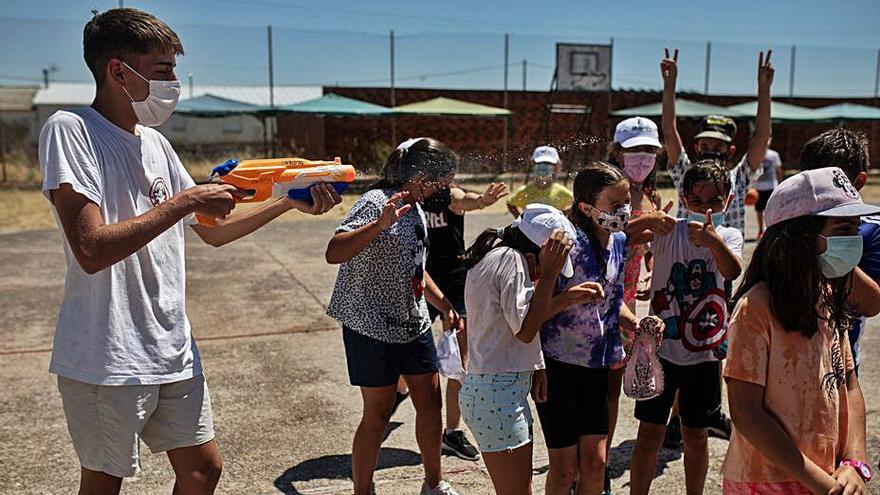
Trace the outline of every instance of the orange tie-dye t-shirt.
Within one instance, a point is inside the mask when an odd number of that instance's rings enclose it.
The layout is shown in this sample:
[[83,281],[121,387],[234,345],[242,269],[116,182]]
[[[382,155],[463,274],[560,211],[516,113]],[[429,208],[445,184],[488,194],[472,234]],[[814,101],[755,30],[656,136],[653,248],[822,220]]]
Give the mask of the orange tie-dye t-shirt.
[[[764,386],[764,409],[777,418],[801,452],[829,474],[833,472],[846,446],[848,416],[845,377],[854,367],[847,336],[835,334],[824,321],[820,321],[820,330],[811,339],[798,332],[787,332],[771,312],[769,290],[762,282],[749,290],[738,303],[730,322],[728,355],[724,371],[725,378],[739,380]],[[734,426],[722,471],[725,479],[744,482],[776,482],[793,480],[789,474],[777,467],[749,442]]]

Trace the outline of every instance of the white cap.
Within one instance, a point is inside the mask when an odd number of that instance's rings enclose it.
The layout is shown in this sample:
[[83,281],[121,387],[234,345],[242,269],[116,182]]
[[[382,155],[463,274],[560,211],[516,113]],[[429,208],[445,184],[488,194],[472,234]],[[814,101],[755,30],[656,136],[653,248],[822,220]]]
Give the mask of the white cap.
[[619,144],[624,148],[629,148],[646,145],[657,147],[662,147],[659,137],[657,125],[649,119],[637,116],[625,120],[619,123],[616,127],[614,137],[614,142]]
[[[512,226],[519,228],[528,239],[538,246],[543,246],[551,236],[554,230],[563,230],[572,242],[576,241],[577,234],[576,229],[561,211],[552,206],[535,203],[527,205],[520,216],[513,222]],[[568,279],[574,274],[570,253],[562,269],[561,274]]]
[[546,146],[540,146],[535,149],[532,156],[532,162],[537,163],[547,163],[558,164],[560,161],[559,154],[556,148],[544,145]]
[[786,220],[806,215],[840,217],[850,217],[870,215],[880,212],[880,207],[863,203],[861,196],[842,170],[837,166],[800,172],[790,177],[778,185],[768,199],[764,215],[765,223],[768,228]]

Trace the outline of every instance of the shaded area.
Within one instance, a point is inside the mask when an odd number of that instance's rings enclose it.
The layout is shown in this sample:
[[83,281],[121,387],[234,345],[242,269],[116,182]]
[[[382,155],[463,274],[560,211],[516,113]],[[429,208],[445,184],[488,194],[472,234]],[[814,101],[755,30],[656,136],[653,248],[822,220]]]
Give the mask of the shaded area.
[[[609,463],[610,473],[611,479],[617,479],[622,477],[625,471],[630,470],[630,463],[635,445],[635,440],[630,439],[622,442],[611,449]],[[670,463],[679,460],[682,456],[683,452],[682,448],[674,449],[669,449],[665,447],[661,447],[658,453],[657,461],[657,465],[654,476],[655,479],[661,476],[667,469]],[[629,482],[623,485],[628,486]]]
[[[294,483],[311,481],[317,479],[351,479],[351,454],[338,454],[319,457],[305,461],[287,470],[274,481],[274,485],[278,490],[287,495],[301,495]],[[397,467],[421,465],[421,458],[419,454],[411,450],[396,448],[382,448],[380,451],[376,471]]]

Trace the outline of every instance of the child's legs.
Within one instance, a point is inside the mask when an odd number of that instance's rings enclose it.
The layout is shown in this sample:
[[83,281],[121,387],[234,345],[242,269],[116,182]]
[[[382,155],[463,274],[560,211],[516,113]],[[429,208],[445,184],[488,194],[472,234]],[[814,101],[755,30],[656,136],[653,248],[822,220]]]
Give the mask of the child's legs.
[[708,443],[708,428],[690,428],[682,425],[682,436],[684,444],[684,461],[687,495],[698,495],[703,493],[708,467],[709,460]]
[[683,438],[685,447],[685,470],[687,491],[688,495],[702,494],[708,466],[708,451],[707,428],[721,407],[721,386],[718,379],[721,364],[718,360],[687,366],[682,375],[679,394],[679,404]]
[[593,495],[601,492],[604,484],[604,474],[606,463],[607,436],[603,435],[589,435],[580,437],[578,458],[579,466],[579,477],[577,491],[577,495]]
[[393,349],[394,360],[400,364],[400,371],[407,383],[416,412],[416,437],[421,453],[425,474],[425,480],[429,487],[435,487],[441,478],[440,464],[442,429],[442,401],[438,370],[439,364],[432,333],[426,330],[420,337],[406,344],[395,345]]
[[612,446],[613,438],[616,427],[618,417],[620,393],[621,393],[623,376],[626,367],[615,370],[609,370],[608,375],[608,389],[609,397],[608,401],[609,407],[609,423],[606,447],[606,462],[610,464],[610,450]]
[[664,373],[664,389],[662,394],[652,399],[636,402],[635,416],[640,422],[638,433],[630,465],[631,475],[630,489],[633,495],[647,495],[656,470],[657,456],[665,435],[667,421],[678,391],[680,376],[679,367],[660,358],[660,362]]
[[354,436],[352,450],[352,474],[355,495],[366,495],[371,493],[373,475],[384,434],[395,400],[399,382],[400,366],[398,353],[394,351],[396,346],[359,334],[343,325],[343,336],[348,372],[351,385],[360,387],[363,403],[362,417]]
[[178,448],[167,451],[167,455],[175,473],[176,477],[173,494],[178,495],[192,494],[196,495],[213,493],[219,481],[222,470],[222,459],[216,441],[212,440],[206,443],[195,446]]
[[419,446],[425,473],[425,483],[430,487],[435,487],[441,479],[441,449],[442,427],[441,409],[442,407],[439,377],[437,372],[415,375],[403,375],[410,389],[411,396],[416,412],[416,439]]
[[81,475],[79,491],[79,495],[115,495],[119,493],[121,488],[122,478],[110,475],[102,472],[93,471],[81,466]]
[[381,444],[384,438],[384,433],[395,398],[396,383],[382,387],[360,387],[363,403],[362,417],[354,437],[352,451],[352,468],[354,487],[354,494],[359,495],[367,495],[371,493],[373,473],[376,465]]
[[496,494],[525,495],[531,495],[532,461],[533,442],[530,442],[513,450],[494,452],[483,452],[482,456],[491,478]]
[[[451,379],[447,380],[446,399],[446,428],[452,430],[460,429],[461,425],[461,413],[459,401],[459,393],[461,389],[461,382]],[[460,331],[457,335],[458,342],[464,369],[467,369],[467,347],[466,326],[465,330]]]
[[631,477],[630,482],[631,495],[648,495],[656,468],[658,453],[664,437],[666,428],[665,424],[661,425],[640,421],[637,437],[630,464]]
[[562,448],[548,448],[549,460],[549,468],[545,483],[545,491],[546,495],[570,495],[572,484],[577,480],[578,470],[578,444],[573,446]]

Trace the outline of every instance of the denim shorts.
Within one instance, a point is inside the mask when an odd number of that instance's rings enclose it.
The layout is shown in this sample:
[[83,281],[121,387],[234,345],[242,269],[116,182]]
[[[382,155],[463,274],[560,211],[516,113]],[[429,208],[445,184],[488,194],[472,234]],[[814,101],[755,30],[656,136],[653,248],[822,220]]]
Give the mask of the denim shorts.
[[528,400],[532,382],[533,371],[490,374],[468,374],[459,393],[459,403],[463,418],[471,431],[479,447],[482,452],[494,452],[509,451],[527,444],[532,441],[532,426],[533,420]]

